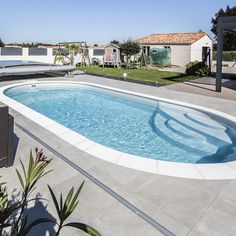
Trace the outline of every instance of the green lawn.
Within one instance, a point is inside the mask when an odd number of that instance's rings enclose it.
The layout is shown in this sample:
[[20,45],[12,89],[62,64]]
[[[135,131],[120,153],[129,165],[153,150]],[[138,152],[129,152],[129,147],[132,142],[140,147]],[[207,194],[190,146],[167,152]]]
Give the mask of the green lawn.
[[83,67],[85,66],[78,66],[77,69],[89,73],[102,75],[106,77],[107,76],[112,76],[118,78],[123,78],[123,74],[124,72],[128,74],[127,78],[133,80],[137,80],[149,82],[158,82],[159,84],[166,85],[192,80],[197,78],[193,76],[188,76],[188,75],[175,72],[166,72],[155,70],[149,70],[129,69],[121,69],[105,67],[105,68],[97,66]]

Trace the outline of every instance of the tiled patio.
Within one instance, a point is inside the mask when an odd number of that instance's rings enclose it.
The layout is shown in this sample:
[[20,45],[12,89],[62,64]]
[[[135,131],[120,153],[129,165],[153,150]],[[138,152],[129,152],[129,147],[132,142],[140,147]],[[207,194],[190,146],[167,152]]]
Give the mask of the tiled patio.
[[[179,178],[147,173],[115,165],[93,157],[64,141],[57,136],[11,109],[11,113],[15,118],[16,125],[15,133],[18,138],[18,143],[14,167],[7,169],[0,169],[0,174],[8,181],[9,189],[13,189],[19,185],[13,168],[19,166],[19,158],[26,162],[28,158],[29,149],[37,146],[43,149],[48,156],[54,158],[51,167],[55,170],[47,176],[41,183],[37,191],[43,194],[43,197],[49,198],[46,183],[49,183],[52,187],[58,193],[67,189],[73,185],[78,186],[83,179],[87,179],[85,186],[81,194],[81,200],[77,213],[73,215],[72,220],[80,220],[95,227],[104,235],[141,235],[162,235],[159,231],[149,223],[136,214],[114,196],[120,196],[139,210],[155,221],[159,223],[176,235],[235,235],[236,229],[235,221],[236,217],[236,201],[235,197],[236,191],[236,180],[199,180]],[[187,89],[185,84],[179,84],[159,88],[141,85],[120,81],[105,79],[100,77],[81,75],[71,80],[76,80],[100,84],[147,94],[191,103],[211,108],[236,116],[236,110],[235,93],[226,97],[213,97],[210,92],[206,94]],[[85,171],[105,185],[105,190],[79,172],[78,167]],[[64,231],[64,235],[78,235],[74,231]],[[67,159],[62,159],[52,151],[57,151]],[[48,214],[44,206],[40,207],[42,214]],[[52,212],[56,212],[46,201],[47,208]],[[64,80],[69,78],[47,78],[51,80]],[[17,81],[0,82],[1,86]],[[110,195],[106,190],[113,190],[116,195]],[[47,143],[47,147],[43,147],[43,142]]]

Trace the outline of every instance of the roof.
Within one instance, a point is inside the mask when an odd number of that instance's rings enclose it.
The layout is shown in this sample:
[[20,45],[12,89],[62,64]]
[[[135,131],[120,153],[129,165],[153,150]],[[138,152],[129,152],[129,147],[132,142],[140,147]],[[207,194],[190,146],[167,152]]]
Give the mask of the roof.
[[141,44],[192,44],[200,39],[206,35],[208,34],[204,32],[198,32],[196,33],[177,33],[159,34],[152,34],[137,40]]
[[121,47],[119,45],[111,43],[110,43],[104,47],[106,48],[111,46],[119,49]]
[[89,48],[94,49],[104,49],[105,46],[103,45],[98,45],[96,46],[92,45],[94,46],[89,46]]

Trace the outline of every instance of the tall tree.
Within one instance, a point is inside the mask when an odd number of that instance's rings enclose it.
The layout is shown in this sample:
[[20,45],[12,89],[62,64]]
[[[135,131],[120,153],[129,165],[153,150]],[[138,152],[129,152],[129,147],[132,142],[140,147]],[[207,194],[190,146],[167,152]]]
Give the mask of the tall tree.
[[[231,7],[231,9],[228,5],[225,10],[221,8],[215,15],[215,17],[213,17],[211,21],[212,25],[211,30],[215,36],[216,41],[217,39],[217,27],[218,17],[229,16],[235,16],[236,14],[236,6]],[[236,33],[225,32],[224,34],[223,41],[223,49],[227,51],[234,50],[236,50]]]
[[0,47],[4,47],[5,45],[3,41],[2,41],[0,37]]

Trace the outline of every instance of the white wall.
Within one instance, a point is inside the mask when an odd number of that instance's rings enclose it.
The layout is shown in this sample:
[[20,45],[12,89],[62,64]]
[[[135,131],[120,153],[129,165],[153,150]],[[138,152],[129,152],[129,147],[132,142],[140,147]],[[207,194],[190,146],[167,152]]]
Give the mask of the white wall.
[[212,55],[213,49],[212,51],[213,45],[213,43],[211,39],[206,35],[199,40],[191,45],[191,61],[196,61],[194,60],[202,61],[202,47],[210,47],[211,49],[211,57],[212,59]]
[[90,61],[92,58],[96,58],[100,60],[101,63],[103,60],[103,55],[97,56],[98,55],[94,56],[93,54],[93,50],[96,49],[101,49],[99,48],[89,48],[89,53]]
[[16,56],[6,55],[0,55],[0,61],[7,60],[19,60],[32,61],[46,63],[54,63],[53,49],[52,48],[48,48],[47,51],[47,55],[41,56],[29,56],[29,48],[22,48],[22,55]]
[[141,45],[144,46],[150,46],[150,50],[152,48],[164,48],[164,46],[170,46],[171,52],[171,63],[172,65],[176,65],[181,67],[185,67],[186,64],[190,62],[191,58],[191,52],[190,54],[191,46],[189,45]]
[[190,45],[170,45],[171,51],[171,63],[172,65],[176,65],[181,67],[185,67],[190,61],[190,57],[191,53],[190,54],[191,49]]

